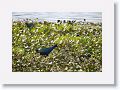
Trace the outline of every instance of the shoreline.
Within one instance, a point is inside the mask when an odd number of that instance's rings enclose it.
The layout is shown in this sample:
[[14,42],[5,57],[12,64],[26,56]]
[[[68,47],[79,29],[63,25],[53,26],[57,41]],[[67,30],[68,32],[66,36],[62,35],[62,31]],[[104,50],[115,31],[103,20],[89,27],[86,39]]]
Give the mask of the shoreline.
[[[23,22],[27,22],[25,21],[30,22],[38,22],[42,23],[46,22],[51,23],[59,23],[57,21],[59,20],[59,22],[64,23],[71,22],[74,23],[87,23],[85,24],[89,23],[100,24],[102,24],[102,20],[98,21],[93,20],[89,20],[85,19],[85,22],[83,18],[83,20],[74,20],[66,19],[62,19],[50,20],[41,20],[37,18],[33,19],[27,18],[25,19],[12,19],[12,22],[20,22],[18,21]],[[64,21],[65,21],[66,22],[64,22]]]

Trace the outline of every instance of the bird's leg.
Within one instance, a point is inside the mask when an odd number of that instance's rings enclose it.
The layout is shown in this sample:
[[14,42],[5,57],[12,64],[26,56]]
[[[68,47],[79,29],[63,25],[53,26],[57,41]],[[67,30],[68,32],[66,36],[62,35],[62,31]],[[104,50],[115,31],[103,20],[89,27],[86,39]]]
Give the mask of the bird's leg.
[[45,58],[48,56],[44,55]]
[[46,59],[48,55],[44,55],[44,56]]

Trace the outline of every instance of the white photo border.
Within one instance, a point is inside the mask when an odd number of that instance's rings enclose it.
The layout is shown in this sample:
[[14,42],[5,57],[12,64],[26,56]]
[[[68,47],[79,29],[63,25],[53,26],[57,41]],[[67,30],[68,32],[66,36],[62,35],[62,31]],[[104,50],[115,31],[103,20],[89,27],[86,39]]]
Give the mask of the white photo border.
[[[0,3],[0,12],[1,10],[0,19],[0,39],[1,43],[0,48],[1,52],[0,53],[0,64],[1,62],[0,69],[1,74],[0,77],[0,82],[4,84],[114,84],[114,5],[113,0],[1,0]],[[12,72],[12,12],[102,12],[102,72]]]

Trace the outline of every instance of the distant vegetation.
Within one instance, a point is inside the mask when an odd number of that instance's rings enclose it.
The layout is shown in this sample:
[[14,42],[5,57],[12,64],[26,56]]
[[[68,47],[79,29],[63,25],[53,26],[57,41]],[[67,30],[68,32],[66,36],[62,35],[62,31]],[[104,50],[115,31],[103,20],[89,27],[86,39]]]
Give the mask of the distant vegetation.
[[[12,26],[12,71],[15,72],[101,72],[102,70],[102,24],[100,23],[82,22],[70,21],[66,21],[64,20],[63,22],[59,20],[55,23],[56,22],[51,22],[43,21],[45,22],[40,22],[36,19],[34,22],[30,20],[20,21],[13,21]],[[49,47],[55,45],[56,43],[58,47],[55,48],[47,57],[43,56],[38,53],[36,53],[36,49],[38,48]]]

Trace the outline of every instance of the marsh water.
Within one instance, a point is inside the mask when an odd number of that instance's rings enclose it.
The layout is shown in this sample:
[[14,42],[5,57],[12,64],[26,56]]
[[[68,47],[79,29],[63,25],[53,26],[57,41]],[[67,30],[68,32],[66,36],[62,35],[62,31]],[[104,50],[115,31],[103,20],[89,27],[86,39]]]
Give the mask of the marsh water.
[[86,19],[86,21],[91,22],[102,22],[102,13],[100,12],[13,12],[12,15],[13,20],[22,20],[27,18],[30,19],[34,20],[34,19],[38,18],[39,21],[48,21],[55,22],[59,19],[60,20],[69,20],[84,21],[82,20]]

